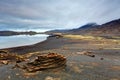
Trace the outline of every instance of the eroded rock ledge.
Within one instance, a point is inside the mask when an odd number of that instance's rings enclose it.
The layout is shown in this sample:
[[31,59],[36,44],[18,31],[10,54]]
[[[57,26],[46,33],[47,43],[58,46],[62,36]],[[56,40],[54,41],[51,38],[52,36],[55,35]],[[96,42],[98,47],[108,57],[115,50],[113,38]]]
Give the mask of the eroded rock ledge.
[[66,67],[66,59],[63,55],[56,53],[41,53],[43,54],[39,53],[35,54],[36,53],[32,54],[27,53],[29,54],[19,55],[15,54],[7,52],[8,53],[5,53],[1,52],[0,55],[0,64],[7,65],[16,63],[15,64],[15,66],[13,66],[13,70],[15,68],[19,68],[25,70],[29,72],[33,72],[45,70],[55,69],[62,68],[62,69]]
[[34,61],[33,62],[29,62],[26,64],[26,68],[25,69],[30,72],[32,72],[42,70],[55,69],[56,68],[65,67],[66,65],[66,58],[62,55],[55,53],[50,53],[48,54],[38,55]]

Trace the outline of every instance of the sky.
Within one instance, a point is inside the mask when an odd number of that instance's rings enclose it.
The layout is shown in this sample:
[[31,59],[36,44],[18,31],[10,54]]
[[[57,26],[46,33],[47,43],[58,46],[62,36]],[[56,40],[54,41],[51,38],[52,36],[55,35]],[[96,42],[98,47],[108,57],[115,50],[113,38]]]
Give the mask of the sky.
[[70,29],[79,27],[88,23],[95,22],[98,24],[102,24],[120,18],[120,0],[0,0],[0,30],[22,30],[32,30],[43,31],[55,29]]

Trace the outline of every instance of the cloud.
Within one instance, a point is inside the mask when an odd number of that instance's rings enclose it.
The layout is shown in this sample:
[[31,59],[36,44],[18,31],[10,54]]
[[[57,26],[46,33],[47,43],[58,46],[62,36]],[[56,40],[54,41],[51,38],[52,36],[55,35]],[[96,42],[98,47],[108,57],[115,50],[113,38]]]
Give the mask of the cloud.
[[45,28],[49,29],[66,28],[71,28],[78,27],[87,23],[92,22],[97,22],[98,24],[102,24],[109,21],[119,18],[120,18],[120,14],[119,16],[120,10],[120,0],[82,0],[0,0],[0,24],[0,28],[3,24],[8,26],[12,28],[13,26],[17,28],[18,26],[22,28],[27,26],[35,28]]

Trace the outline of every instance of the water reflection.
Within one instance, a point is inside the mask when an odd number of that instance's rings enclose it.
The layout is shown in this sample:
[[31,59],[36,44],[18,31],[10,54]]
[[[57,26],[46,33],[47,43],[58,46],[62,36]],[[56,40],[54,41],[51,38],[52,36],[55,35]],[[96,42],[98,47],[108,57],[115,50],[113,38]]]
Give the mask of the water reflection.
[[36,35],[23,35],[9,36],[0,36],[0,49],[5,48],[14,47],[26,45],[30,45],[33,44],[46,40],[46,39],[48,36],[49,35],[42,34],[38,34]]

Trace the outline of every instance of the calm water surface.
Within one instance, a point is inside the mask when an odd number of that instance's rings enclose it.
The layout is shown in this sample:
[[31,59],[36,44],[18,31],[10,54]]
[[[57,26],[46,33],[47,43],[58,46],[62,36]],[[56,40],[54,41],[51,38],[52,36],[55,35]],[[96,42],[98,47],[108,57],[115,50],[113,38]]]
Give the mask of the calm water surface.
[[0,36],[0,49],[5,48],[14,47],[26,45],[30,45],[33,44],[44,41],[45,40],[47,40],[45,39],[49,36],[48,35],[42,34],[39,34],[35,35],[31,35],[33,36],[27,35],[23,35],[9,36]]

